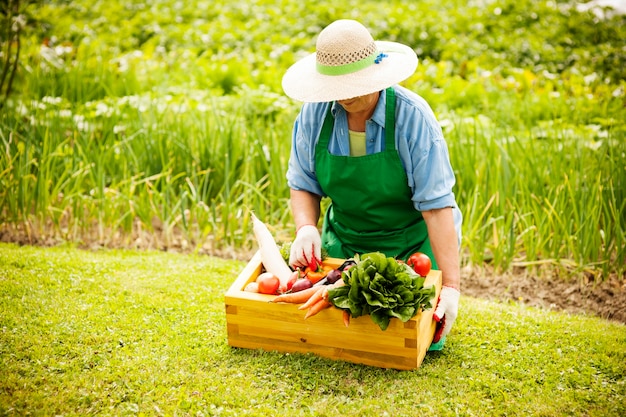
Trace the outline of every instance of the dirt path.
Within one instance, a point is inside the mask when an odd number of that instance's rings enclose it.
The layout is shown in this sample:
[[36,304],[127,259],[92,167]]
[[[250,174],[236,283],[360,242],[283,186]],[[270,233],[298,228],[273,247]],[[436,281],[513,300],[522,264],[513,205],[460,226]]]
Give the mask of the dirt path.
[[462,275],[462,290],[463,294],[474,297],[504,302],[516,302],[525,305],[550,310],[558,310],[576,314],[594,315],[606,319],[626,323],[626,276],[621,281],[614,277],[601,283],[587,282],[567,282],[561,279],[549,280],[530,276],[523,272],[500,275],[492,274],[485,270],[481,271],[470,271],[466,269]]

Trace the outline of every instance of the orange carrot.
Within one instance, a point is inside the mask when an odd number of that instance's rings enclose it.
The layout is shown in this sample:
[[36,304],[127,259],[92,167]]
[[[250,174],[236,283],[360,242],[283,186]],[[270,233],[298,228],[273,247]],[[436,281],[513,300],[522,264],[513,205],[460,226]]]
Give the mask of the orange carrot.
[[299,307],[300,310],[304,310],[310,307],[321,299],[328,302],[328,293],[329,289],[336,288],[345,285],[345,281],[344,283],[342,279],[333,284],[327,285],[320,287],[311,287],[314,288],[319,288],[319,290],[312,295],[304,304]]
[[323,300],[328,301],[328,288],[326,287],[325,286],[321,294],[322,299],[325,299]]
[[275,303],[278,302],[290,303],[299,304],[306,302],[313,294],[319,290],[319,287],[312,287],[298,292],[286,293],[279,295],[270,301]]
[[324,291],[327,288],[323,287],[311,287],[316,289],[316,290],[305,303],[298,307],[300,310],[304,310],[310,307],[315,304],[319,301],[323,299],[323,295]]
[[319,301],[311,306],[307,312],[304,317],[304,319],[306,319],[314,315],[327,308],[331,307],[331,303],[329,301],[322,299],[319,300]]
[[346,327],[349,327],[350,319],[350,312],[347,310],[343,310],[343,322]]

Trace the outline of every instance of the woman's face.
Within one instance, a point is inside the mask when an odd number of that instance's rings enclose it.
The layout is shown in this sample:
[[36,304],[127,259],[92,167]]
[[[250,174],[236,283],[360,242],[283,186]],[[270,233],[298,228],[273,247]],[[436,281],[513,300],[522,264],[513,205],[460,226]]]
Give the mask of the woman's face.
[[367,112],[374,109],[377,103],[379,95],[379,92],[375,92],[370,94],[349,99],[343,100],[338,100],[338,102],[348,113],[352,113]]

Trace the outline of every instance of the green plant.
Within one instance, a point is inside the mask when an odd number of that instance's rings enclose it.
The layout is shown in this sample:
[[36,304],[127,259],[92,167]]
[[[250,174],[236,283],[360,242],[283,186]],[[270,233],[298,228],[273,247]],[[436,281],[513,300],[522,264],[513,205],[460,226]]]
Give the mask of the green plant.
[[619,41],[626,36],[623,15],[600,20],[592,13],[579,11],[573,2],[504,1],[483,6],[467,2],[351,1],[340,3],[283,0],[279,9],[274,2],[177,2],[166,0],[148,6],[125,2],[41,2],[22,39],[14,91],[0,113],[0,224],[23,232],[30,242],[56,240],[112,246],[151,241],[149,246],[246,255],[254,246],[248,212],[255,211],[281,243],[294,237],[285,176],[290,149],[291,130],[299,105],[286,99],[279,84],[283,72],[299,57],[314,50],[317,32],[338,17],[356,17],[369,27],[376,38],[396,40],[413,46],[421,57],[417,72],[403,84],[428,99],[442,125],[457,178],[455,192],[464,217],[463,264],[490,263],[502,272],[518,265],[543,273],[576,278],[585,273],[598,280],[623,275],[626,262],[626,151],[623,65],[615,65],[623,56]]

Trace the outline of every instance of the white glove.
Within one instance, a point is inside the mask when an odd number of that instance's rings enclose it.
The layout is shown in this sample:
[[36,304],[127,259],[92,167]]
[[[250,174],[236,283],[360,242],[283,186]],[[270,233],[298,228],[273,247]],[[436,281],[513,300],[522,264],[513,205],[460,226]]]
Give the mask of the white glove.
[[296,237],[291,246],[289,264],[295,267],[303,267],[310,266],[315,270],[317,269],[317,265],[321,263],[321,239],[320,234],[316,226],[312,225],[303,225],[297,232]]
[[433,316],[435,320],[443,326],[443,328],[440,333],[435,335],[436,340],[432,341],[436,343],[448,334],[457,317],[458,307],[460,295],[460,291],[451,287],[443,286],[441,290],[437,306]]

